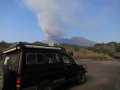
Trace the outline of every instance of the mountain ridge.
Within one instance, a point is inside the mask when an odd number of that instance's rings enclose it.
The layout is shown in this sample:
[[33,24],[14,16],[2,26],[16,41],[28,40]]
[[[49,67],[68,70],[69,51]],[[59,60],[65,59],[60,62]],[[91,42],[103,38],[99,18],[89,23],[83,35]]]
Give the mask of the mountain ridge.
[[[60,38],[48,40],[48,42],[59,43],[63,43],[75,45],[82,46],[93,46],[97,43],[95,42],[82,37],[74,37],[70,38],[69,39],[67,38]],[[46,42],[46,41],[45,40],[45,42]]]

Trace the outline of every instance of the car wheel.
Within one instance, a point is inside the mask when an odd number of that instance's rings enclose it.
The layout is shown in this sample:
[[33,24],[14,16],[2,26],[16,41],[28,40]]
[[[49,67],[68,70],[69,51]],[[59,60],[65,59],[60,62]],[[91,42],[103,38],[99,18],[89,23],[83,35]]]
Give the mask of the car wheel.
[[78,75],[77,79],[78,83],[82,84],[86,82],[86,76],[84,72],[82,72]]
[[52,87],[52,85],[50,81],[49,80],[45,80],[43,81],[42,81],[38,88],[38,90],[53,90]]

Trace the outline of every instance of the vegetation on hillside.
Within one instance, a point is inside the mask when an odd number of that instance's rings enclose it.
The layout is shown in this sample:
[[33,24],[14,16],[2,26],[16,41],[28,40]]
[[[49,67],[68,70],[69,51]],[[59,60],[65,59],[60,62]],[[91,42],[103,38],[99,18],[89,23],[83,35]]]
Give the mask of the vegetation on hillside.
[[89,47],[88,49],[94,52],[102,53],[110,56],[113,58],[117,58],[115,59],[120,58],[120,43],[112,42],[108,42],[110,43],[99,43],[92,47]]
[[[98,43],[94,46],[90,47],[86,47],[73,45],[65,44],[60,44],[60,46],[64,47],[68,52],[71,51],[73,52],[73,58],[78,59],[92,59],[107,60],[114,60],[119,58],[120,60],[120,43],[112,42],[108,42],[110,43]],[[11,45],[15,43],[10,43],[3,41],[1,41],[0,44],[0,58],[2,54],[1,53],[2,50],[6,48],[10,45]],[[35,41],[37,42],[33,42],[32,44],[39,45],[47,45],[47,44],[39,42],[40,41]]]
[[116,60],[114,58],[106,54],[102,53],[96,51],[96,52],[92,50],[94,47],[95,46],[91,47],[84,47],[72,45],[63,44],[62,46],[64,46],[68,52],[71,51],[73,52],[73,58],[76,59],[89,59],[102,60]]

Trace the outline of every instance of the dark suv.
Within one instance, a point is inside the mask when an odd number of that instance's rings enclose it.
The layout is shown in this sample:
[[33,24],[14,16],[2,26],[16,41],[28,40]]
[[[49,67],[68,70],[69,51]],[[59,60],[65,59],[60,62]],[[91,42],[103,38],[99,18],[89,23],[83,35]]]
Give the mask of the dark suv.
[[74,61],[72,57],[67,53],[65,49],[61,47],[49,46],[41,46],[29,44],[19,43],[14,45],[13,45],[3,51],[3,61],[0,65],[0,90],[29,90],[34,87],[34,89],[32,90],[53,90],[53,88],[55,85],[59,85],[61,83],[71,80],[76,80],[80,83],[84,83],[86,79],[85,76],[86,70],[84,65],[77,65]]

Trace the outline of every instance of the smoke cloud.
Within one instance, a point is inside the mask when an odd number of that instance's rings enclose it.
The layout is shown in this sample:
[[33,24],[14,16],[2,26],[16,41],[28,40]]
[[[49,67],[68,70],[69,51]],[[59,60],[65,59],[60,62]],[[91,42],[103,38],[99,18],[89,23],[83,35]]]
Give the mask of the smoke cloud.
[[[47,34],[47,38],[58,38],[64,36],[67,31],[67,28],[68,24],[66,20],[67,18],[70,14],[68,11],[70,11],[68,7],[71,7],[67,5],[66,9],[65,7],[66,6],[61,4],[64,4],[59,1],[58,3],[58,0],[26,0],[24,1],[27,6],[36,13],[38,20],[39,24],[43,31]],[[66,1],[65,3],[67,3]]]
[[[41,28],[46,34],[48,38],[57,38],[62,37],[66,35],[66,32],[70,31],[79,30],[88,30],[88,31],[92,30],[96,30],[100,29],[100,27],[104,26],[104,25],[108,20],[109,19],[111,14],[114,13],[114,5],[112,5],[112,1],[110,4],[109,0],[99,0],[101,1],[92,0],[92,3],[87,0],[22,0],[29,9],[33,11],[36,15],[38,19],[39,24]],[[98,6],[100,3],[104,3],[103,4],[100,9],[95,5],[97,4]],[[116,7],[116,4],[115,5]]]

